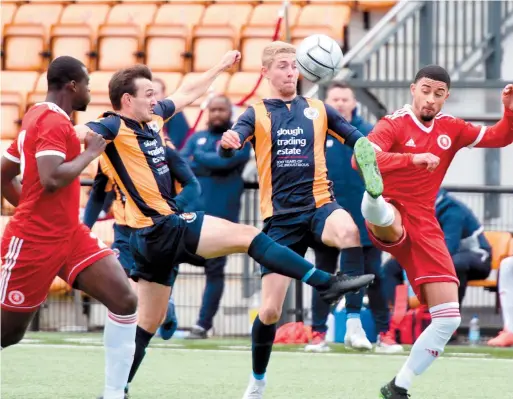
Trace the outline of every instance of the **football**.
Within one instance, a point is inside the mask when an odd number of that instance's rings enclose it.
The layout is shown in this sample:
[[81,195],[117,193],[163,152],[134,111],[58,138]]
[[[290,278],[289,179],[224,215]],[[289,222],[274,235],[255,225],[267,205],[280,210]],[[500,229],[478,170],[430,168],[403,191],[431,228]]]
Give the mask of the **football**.
[[334,78],[340,71],[340,65],[343,55],[342,51],[338,43],[333,39],[328,36],[321,34],[317,34],[306,37],[299,45],[296,52],[296,61],[301,74],[308,80],[315,83],[323,83],[328,82]]

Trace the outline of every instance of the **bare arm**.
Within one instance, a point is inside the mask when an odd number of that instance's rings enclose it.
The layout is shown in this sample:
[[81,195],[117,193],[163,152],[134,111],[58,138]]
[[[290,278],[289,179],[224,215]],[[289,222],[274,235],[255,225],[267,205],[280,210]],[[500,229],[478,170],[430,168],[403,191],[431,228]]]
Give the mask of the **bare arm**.
[[6,158],[7,157],[2,157],[1,164],[1,183],[2,197],[6,198],[8,202],[14,206],[18,205],[21,192],[21,185],[19,180],[17,177],[20,173],[20,164],[12,161]]
[[67,186],[76,178],[80,175],[83,170],[97,157],[102,153],[105,148],[106,144],[105,140],[98,134],[89,131],[85,140],[86,146],[86,150],[70,162],[65,162],[62,157],[54,155],[48,155],[37,157],[37,166],[41,184],[46,191],[50,192],[54,192],[60,188]]
[[217,77],[223,72],[228,69],[234,64],[240,60],[240,52],[233,50],[226,53],[219,63],[215,66],[202,74],[196,79],[180,86],[177,91],[167,98],[173,102],[175,106],[175,113],[179,112],[184,108],[192,103],[206,93],[209,88]]

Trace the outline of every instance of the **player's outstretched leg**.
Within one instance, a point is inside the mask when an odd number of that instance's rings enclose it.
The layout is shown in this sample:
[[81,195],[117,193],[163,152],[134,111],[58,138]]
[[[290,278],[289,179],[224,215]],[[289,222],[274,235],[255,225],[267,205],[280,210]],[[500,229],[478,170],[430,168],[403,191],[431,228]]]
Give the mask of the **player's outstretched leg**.
[[458,295],[458,288],[456,282],[435,282],[422,285],[422,295],[427,301],[432,320],[430,325],[425,329],[416,341],[412,348],[409,356],[402,368],[394,379],[388,384],[381,388],[381,398],[386,399],[401,399],[409,397],[408,392],[415,376],[419,375],[426,371],[433,361],[442,354],[447,343],[460,324],[461,318],[459,310]]
[[340,273],[335,276],[317,269],[309,262],[288,248],[277,243],[253,226],[237,224],[218,218],[206,215],[204,219],[199,242],[196,254],[207,259],[215,257],[225,256],[236,253],[248,253],[253,259],[273,272],[302,281],[318,290],[322,299],[329,303],[337,303],[346,292],[358,291],[372,282],[374,275],[365,275],[354,277],[349,277]]
[[137,316],[136,312],[137,304],[137,298],[130,286],[124,271],[115,257],[111,255],[101,259],[85,269],[78,275],[75,281],[78,288],[104,304],[108,309],[108,315],[105,326],[104,333],[105,359],[105,380],[104,399],[119,399],[124,398],[125,394],[124,390],[127,382],[135,351],[135,339]]

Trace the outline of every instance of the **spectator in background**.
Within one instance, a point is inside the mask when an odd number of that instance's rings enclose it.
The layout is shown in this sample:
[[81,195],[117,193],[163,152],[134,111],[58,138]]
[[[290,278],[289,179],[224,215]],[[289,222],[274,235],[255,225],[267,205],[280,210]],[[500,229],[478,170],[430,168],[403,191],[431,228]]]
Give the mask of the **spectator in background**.
[[[445,237],[445,242],[451,255],[460,283],[458,295],[460,306],[465,295],[468,281],[486,279],[491,272],[491,247],[485,236],[483,227],[470,208],[452,196],[446,190],[442,189],[438,192],[435,204],[435,212]],[[389,300],[393,302],[395,294],[395,287],[403,282],[403,271],[396,259],[391,258],[384,266],[387,296]]]
[[[402,347],[397,344],[393,335],[388,333],[389,329],[389,310],[386,304],[385,292],[382,285],[381,270],[381,251],[373,247],[369,238],[361,211],[361,202],[365,190],[363,182],[359,175],[351,166],[352,149],[329,137],[326,142],[326,156],[328,172],[328,177],[334,184],[334,192],[337,202],[349,212],[360,230],[360,237],[365,259],[364,264],[364,270],[350,270],[345,261],[345,252],[334,248],[326,247],[315,250],[316,268],[332,273],[336,271],[339,254],[341,270],[349,276],[367,273],[375,274],[375,281],[368,287],[369,305],[374,317],[379,336],[376,350],[389,353],[402,351]],[[353,90],[343,82],[334,82],[328,87],[325,103],[332,106],[349,122],[357,129],[366,135],[372,130],[373,126],[358,115],[356,99]],[[361,290],[358,294],[346,294],[347,325],[345,345],[357,349],[372,349],[372,345],[366,336],[360,318],[363,296]],[[315,290],[312,295],[312,320],[313,338],[311,342],[304,350],[311,351],[325,351],[329,349],[325,342],[328,315],[330,310],[328,306]]]
[[504,327],[498,336],[488,341],[488,346],[499,347],[513,347],[513,256],[511,256],[502,260],[500,265],[499,272],[498,286],[503,319]]
[[[177,149],[181,149],[185,143],[186,136],[189,129],[189,125],[187,121],[183,112],[178,112],[170,119],[166,122],[163,129],[165,134],[167,135]],[[166,87],[164,81],[158,77],[154,77],[153,80],[155,97],[159,101],[163,100],[166,96]]]
[[[246,145],[244,149],[238,152],[231,158],[221,158],[217,151],[223,133],[232,126],[232,104],[226,96],[217,96],[212,99],[208,107],[208,129],[196,133],[189,138],[181,152],[182,156],[189,160],[192,169],[200,183],[202,191],[201,202],[201,208],[206,214],[223,218],[235,222],[239,221],[240,201],[244,186],[242,175],[243,170],[250,156],[250,146]],[[226,257],[208,259],[205,264],[206,282],[198,321],[192,330],[189,338],[194,339],[207,338],[207,333],[212,327],[214,317],[219,307],[224,288],[224,270],[226,262]]]

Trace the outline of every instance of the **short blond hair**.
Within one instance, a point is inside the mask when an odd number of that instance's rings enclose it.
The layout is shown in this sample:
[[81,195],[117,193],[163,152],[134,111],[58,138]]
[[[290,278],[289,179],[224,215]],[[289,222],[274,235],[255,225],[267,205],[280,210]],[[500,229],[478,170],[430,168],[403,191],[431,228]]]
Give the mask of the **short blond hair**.
[[273,41],[264,48],[262,55],[262,65],[265,67],[269,67],[274,60],[275,56],[278,54],[296,54],[296,48],[292,44],[281,41]]

